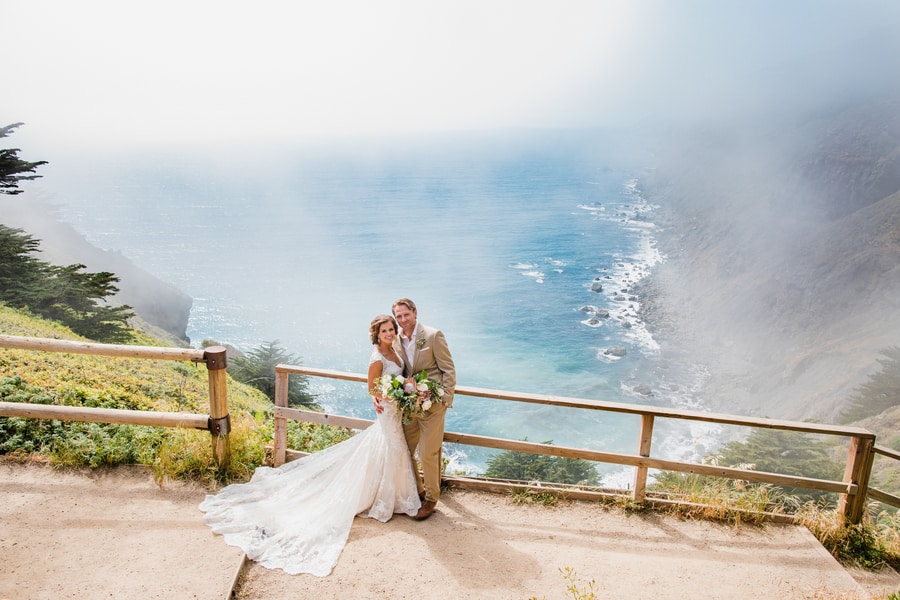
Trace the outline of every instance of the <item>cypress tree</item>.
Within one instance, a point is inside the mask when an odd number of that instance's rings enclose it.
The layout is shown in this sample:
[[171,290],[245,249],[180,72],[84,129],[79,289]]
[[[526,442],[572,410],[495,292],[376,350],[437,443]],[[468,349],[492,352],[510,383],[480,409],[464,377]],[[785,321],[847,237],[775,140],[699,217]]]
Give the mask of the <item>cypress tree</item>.
[[[47,161],[39,161],[31,162],[20,159],[18,155],[20,149],[12,148],[10,149],[0,149],[0,194],[16,195],[22,192],[18,187],[19,182],[25,180],[32,180],[42,176],[34,174],[38,167],[47,163]],[[5,138],[24,123],[16,123],[0,128],[0,138]]]

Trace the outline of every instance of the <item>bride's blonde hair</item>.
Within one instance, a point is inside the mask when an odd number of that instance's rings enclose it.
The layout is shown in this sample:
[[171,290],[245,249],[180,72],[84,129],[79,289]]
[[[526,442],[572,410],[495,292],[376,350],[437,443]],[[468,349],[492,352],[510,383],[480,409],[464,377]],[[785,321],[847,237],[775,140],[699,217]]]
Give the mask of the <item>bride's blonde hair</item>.
[[378,343],[378,335],[381,327],[384,323],[389,322],[393,325],[395,333],[399,330],[396,320],[391,315],[378,315],[371,321],[370,328],[370,340],[373,345]]

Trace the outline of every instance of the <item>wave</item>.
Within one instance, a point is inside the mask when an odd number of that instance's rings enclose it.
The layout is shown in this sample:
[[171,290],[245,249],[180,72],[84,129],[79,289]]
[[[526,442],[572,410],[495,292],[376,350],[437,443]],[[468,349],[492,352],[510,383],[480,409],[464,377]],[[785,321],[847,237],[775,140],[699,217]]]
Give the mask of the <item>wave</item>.
[[[101,239],[165,281],[173,283],[195,298],[187,334],[194,340],[212,339],[248,350],[262,342],[276,339],[311,366],[356,372],[364,370],[368,320],[402,294],[416,299],[424,321],[446,331],[464,385],[618,401],[646,401],[618,384],[650,371],[661,349],[641,319],[641,300],[634,287],[665,259],[655,243],[654,206],[641,196],[637,178],[548,154],[540,178],[521,175],[533,172],[534,163],[508,164],[505,157],[469,176],[411,159],[390,172],[357,168],[352,160],[325,175],[314,169],[303,170],[303,178],[272,181],[272,173],[242,171],[232,193],[222,194],[222,184],[236,174],[187,170],[179,163],[147,176],[143,160],[116,162],[115,172],[83,177],[84,181],[108,181],[108,188],[58,178],[59,195],[69,198],[65,211],[91,237]],[[532,405],[467,405],[464,398],[448,417],[448,430],[514,438],[548,439],[576,447],[607,442],[613,451],[626,451],[635,444],[630,438],[615,446],[617,424],[565,411],[544,413]],[[311,387],[323,407],[332,412],[371,418],[372,407],[362,386],[335,384],[313,377]],[[416,205],[416,219],[441,228],[417,227],[399,239],[380,219],[359,219],[360,198],[365,198],[371,214],[399,215]],[[467,448],[454,454],[454,469],[482,470],[491,452]],[[173,197],[165,188],[173,173],[185,181],[185,192]],[[261,203],[248,203],[242,189],[259,188]],[[676,433],[674,447],[707,432]],[[666,402],[690,402],[667,391]],[[159,204],[159,210],[146,215],[147,202]]]

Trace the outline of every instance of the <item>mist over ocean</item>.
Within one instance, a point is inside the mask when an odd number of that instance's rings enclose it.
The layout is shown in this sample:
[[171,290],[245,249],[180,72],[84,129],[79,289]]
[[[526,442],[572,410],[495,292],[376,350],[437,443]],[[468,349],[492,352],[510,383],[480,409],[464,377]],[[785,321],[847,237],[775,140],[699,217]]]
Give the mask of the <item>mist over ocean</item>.
[[[663,406],[693,406],[691,391],[703,374],[687,366],[671,365],[639,317],[640,299],[631,288],[663,259],[656,247],[653,204],[641,192],[642,177],[649,165],[599,135],[544,136],[460,136],[400,143],[250,151],[246,148],[182,149],[60,165],[41,182],[62,217],[98,247],[119,251],[153,275],[180,288],[195,299],[187,332],[196,347],[206,338],[248,350],[265,341],[277,340],[307,366],[364,373],[369,355],[368,324],[374,315],[389,312],[393,299],[407,295],[418,304],[420,320],[444,330],[454,356],[460,385]],[[460,397],[448,415],[446,430],[617,452],[636,452],[638,417]],[[653,455],[685,459],[704,453],[714,431],[687,423],[658,426]],[[373,413],[363,385],[311,381],[325,410],[369,418]],[[450,446],[451,469],[479,473],[494,451]],[[600,468],[608,484],[630,481],[631,469]],[[624,357],[606,354],[610,349],[624,350]],[[652,390],[652,395],[637,393],[641,384]]]

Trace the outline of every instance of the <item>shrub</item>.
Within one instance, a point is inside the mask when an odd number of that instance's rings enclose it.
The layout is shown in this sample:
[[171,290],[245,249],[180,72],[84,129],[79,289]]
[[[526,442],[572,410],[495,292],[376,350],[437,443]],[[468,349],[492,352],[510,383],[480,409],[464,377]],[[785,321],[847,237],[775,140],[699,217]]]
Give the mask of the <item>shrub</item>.
[[513,451],[505,451],[489,459],[485,476],[490,477],[523,481],[532,481],[553,482],[577,485],[597,486],[599,482],[599,477],[592,463],[586,460],[551,456]]

